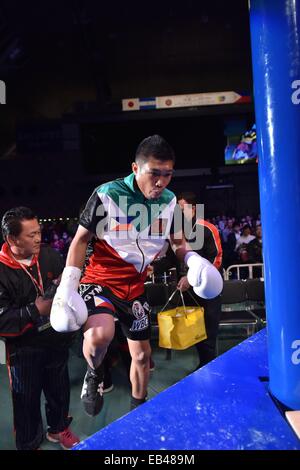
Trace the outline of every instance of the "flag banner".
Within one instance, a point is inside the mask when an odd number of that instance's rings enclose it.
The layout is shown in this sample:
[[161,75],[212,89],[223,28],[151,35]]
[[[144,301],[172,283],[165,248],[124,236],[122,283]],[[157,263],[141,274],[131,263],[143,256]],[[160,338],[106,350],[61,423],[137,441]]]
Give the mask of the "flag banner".
[[155,96],[150,98],[135,98],[123,99],[122,102],[122,110],[125,111],[145,110],[146,109],[155,109],[157,108],[156,104],[156,100]]

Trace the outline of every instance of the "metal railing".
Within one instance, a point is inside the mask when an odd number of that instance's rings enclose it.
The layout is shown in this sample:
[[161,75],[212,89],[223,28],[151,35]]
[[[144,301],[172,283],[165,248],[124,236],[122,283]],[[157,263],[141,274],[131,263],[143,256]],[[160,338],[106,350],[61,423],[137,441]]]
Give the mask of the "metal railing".
[[253,279],[253,268],[255,268],[259,271],[259,275],[254,276],[260,278],[264,278],[264,267],[263,263],[255,263],[253,264],[238,264],[229,266],[226,270],[223,270],[224,280],[229,280],[234,278],[240,280],[241,278],[241,271],[242,269],[244,274],[245,273],[245,269],[248,269],[248,274],[245,279]]

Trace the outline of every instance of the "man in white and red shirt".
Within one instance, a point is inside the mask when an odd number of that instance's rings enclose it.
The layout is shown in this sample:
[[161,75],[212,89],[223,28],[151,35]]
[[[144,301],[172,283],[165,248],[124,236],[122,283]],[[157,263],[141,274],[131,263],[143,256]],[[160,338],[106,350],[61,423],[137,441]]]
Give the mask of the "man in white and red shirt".
[[[222,280],[217,270],[207,261],[189,249],[181,235],[173,232],[173,219],[176,203],[176,199],[173,193],[166,189],[172,177],[175,158],[173,149],[162,137],[155,135],[145,139],[139,144],[132,167],[132,173],[127,177],[103,184],[94,191],[80,217],[79,227],[70,247],[61,283],[55,296],[51,313],[51,325],[58,331],[76,330],[84,323],[84,337],[83,352],[88,364],[81,396],[87,414],[94,416],[100,412],[103,404],[103,369],[102,362],[115,331],[114,316],[118,319],[128,342],[131,359],[130,379],[132,386],[131,409],[145,402],[149,377],[150,339],[150,321],[149,308],[144,293],[144,284],[147,274],[147,267],[155,258],[161,250],[167,238],[171,238],[177,256],[188,264],[191,284],[201,290],[203,286],[203,295],[208,297],[217,295],[222,288]],[[81,269],[84,263],[87,245],[91,238],[96,238],[94,249],[83,277],[81,279]],[[80,296],[77,291],[80,280]]]

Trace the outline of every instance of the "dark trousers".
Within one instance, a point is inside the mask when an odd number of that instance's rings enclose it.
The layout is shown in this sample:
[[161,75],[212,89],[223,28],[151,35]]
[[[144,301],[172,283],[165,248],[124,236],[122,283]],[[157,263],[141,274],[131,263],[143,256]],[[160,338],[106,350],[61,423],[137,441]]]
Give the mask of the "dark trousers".
[[68,349],[55,350],[51,348],[15,347],[8,346],[8,366],[11,384],[16,442],[17,450],[30,450],[38,448],[44,438],[43,425],[41,411],[41,394],[43,390],[46,400],[45,410],[49,433],[55,433],[60,432],[67,428],[72,419],[68,415],[70,396],[70,386],[67,362],[68,358]]
[[208,300],[197,298],[197,302],[204,308],[204,316],[207,335],[207,339],[198,343],[195,345],[198,353],[199,359],[199,367],[203,366],[212,360],[216,357],[216,343],[218,332],[219,325],[221,314],[221,296]]

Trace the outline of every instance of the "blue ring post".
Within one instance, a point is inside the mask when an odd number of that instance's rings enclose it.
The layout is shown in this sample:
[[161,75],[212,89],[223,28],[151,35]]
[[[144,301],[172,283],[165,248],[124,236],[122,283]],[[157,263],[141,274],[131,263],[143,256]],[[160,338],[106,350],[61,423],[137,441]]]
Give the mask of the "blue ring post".
[[259,156],[259,179],[265,272],[265,276],[270,384],[270,391],[284,406],[293,409],[300,409],[300,0],[250,0],[250,18],[255,105]]

